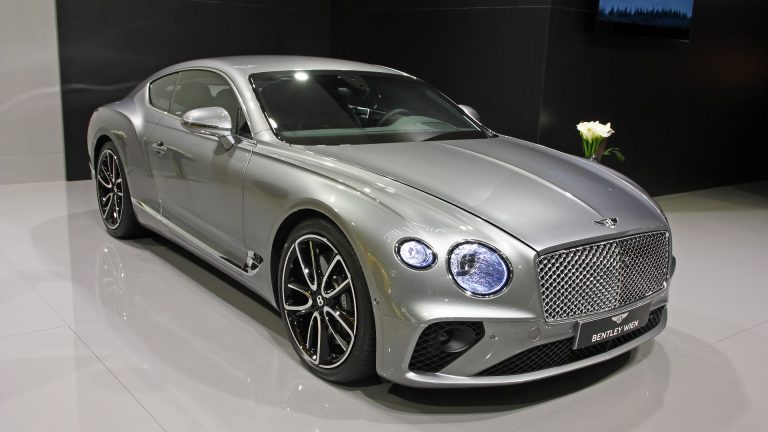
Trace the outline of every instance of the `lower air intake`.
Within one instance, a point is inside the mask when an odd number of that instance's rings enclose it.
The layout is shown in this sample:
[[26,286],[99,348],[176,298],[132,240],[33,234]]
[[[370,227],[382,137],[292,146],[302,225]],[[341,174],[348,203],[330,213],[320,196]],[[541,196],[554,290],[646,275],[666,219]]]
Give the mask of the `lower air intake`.
[[663,306],[651,312],[647,324],[642,327],[611,340],[579,349],[573,349],[574,339],[572,338],[555,341],[532,348],[519,353],[478,373],[477,376],[502,376],[528,373],[568,364],[607,352],[633,340],[651,331],[660,324],[665,307]]
[[482,322],[439,322],[430,325],[421,333],[413,352],[409,365],[409,369],[414,372],[438,372],[465,353],[480,340],[482,339],[485,333]]

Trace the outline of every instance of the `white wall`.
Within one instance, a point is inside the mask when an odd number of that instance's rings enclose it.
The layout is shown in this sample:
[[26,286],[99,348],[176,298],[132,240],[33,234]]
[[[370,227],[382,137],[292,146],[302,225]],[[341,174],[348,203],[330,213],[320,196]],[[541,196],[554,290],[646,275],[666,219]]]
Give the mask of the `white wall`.
[[65,180],[64,150],[55,7],[55,0],[0,0],[0,184]]

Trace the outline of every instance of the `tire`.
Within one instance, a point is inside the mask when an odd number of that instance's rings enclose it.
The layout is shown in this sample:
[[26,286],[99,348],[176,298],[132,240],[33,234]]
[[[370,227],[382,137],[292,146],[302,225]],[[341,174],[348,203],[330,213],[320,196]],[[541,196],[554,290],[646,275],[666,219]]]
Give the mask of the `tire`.
[[341,384],[348,384],[367,380],[375,375],[375,326],[370,296],[363,272],[351,245],[339,228],[329,221],[317,218],[302,221],[288,236],[281,255],[278,277],[278,298],[281,315],[289,335],[289,341],[305,365],[315,374],[329,381]]
[[108,233],[117,238],[132,238],[144,235],[146,231],[140,224],[135,215],[124,167],[116,147],[112,142],[108,141],[102,146],[96,159],[95,172],[97,203],[97,209]]

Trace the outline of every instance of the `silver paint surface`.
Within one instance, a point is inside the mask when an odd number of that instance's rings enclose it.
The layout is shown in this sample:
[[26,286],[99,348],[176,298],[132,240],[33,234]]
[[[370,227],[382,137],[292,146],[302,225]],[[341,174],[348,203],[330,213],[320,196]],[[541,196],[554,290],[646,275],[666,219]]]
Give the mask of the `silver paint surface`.
[[[92,116],[88,134],[88,151],[93,161],[96,144],[106,138],[115,143],[126,166],[127,178],[141,223],[178,243],[230,275],[275,305],[273,253],[283,246],[274,240],[282,224],[294,214],[321,214],[335,222],[351,242],[363,268],[376,316],[378,373],[392,381],[419,386],[463,386],[490,385],[515,381],[507,377],[467,378],[486,366],[537,344],[571,336],[575,323],[552,325],[544,323],[535,262],[537,254],[571,246],[655,230],[669,231],[667,220],[652,199],[633,182],[603,166],[510,137],[477,140],[304,147],[287,145],[274,137],[247,80],[251,73],[275,70],[355,70],[403,74],[388,68],[338,60],[302,57],[254,56],[191,61],[166,68],[148,79],[122,100],[99,108]],[[253,139],[240,139],[229,150],[213,136],[189,133],[176,117],[147,106],[147,84],[155,78],[183,69],[207,69],[223,74],[234,88],[249,118]],[[479,320],[492,327],[504,323],[496,336],[511,332],[509,343],[491,343],[484,339],[442,373],[418,377],[407,369],[410,351],[424,326],[439,320]],[[472,299],[455,287],[446,271],[445,256],[451,245],[462,240],[477,240],[494,246],[510,261],[514,275],[508,290],[493,299]],[[405,237],[421,238],[433,247],[439,259],[435,266],[423,272],[405,268],[393,253],[396,242]],[[542,371],[535,379],[593,363],[620,354],[621,349],[557,370]],[[251,251],[264,258],[262,270],[248,274],[243,272]],[[600,226],[592,221],[616,216],[620,221],[615,230]],[[543,334],[537,341],[519,337],[540,324]],[[668,290],[661,291],[650,300],[659,305],[666,303]],[[167,150],[160,155],[153,145],[162,140]]]

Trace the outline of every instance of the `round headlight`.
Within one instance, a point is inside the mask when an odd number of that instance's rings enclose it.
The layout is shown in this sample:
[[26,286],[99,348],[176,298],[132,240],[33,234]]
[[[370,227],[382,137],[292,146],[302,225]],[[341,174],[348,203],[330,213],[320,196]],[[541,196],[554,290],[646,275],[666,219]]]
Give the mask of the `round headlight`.
[[436,256],[432,249],[425,243],[417,239],[404,239],[397,243],[395,252],[399,259],[408,267],[419,270],[424,270],[433,266],[436,261]]
[[456,284],[470,295],[483,297],[492,296],[502,291],[508,284],[511,277],[509,268],[504,258],[492,248],[481,243],[467,242],[454,246],[449,255],[449,271]]

